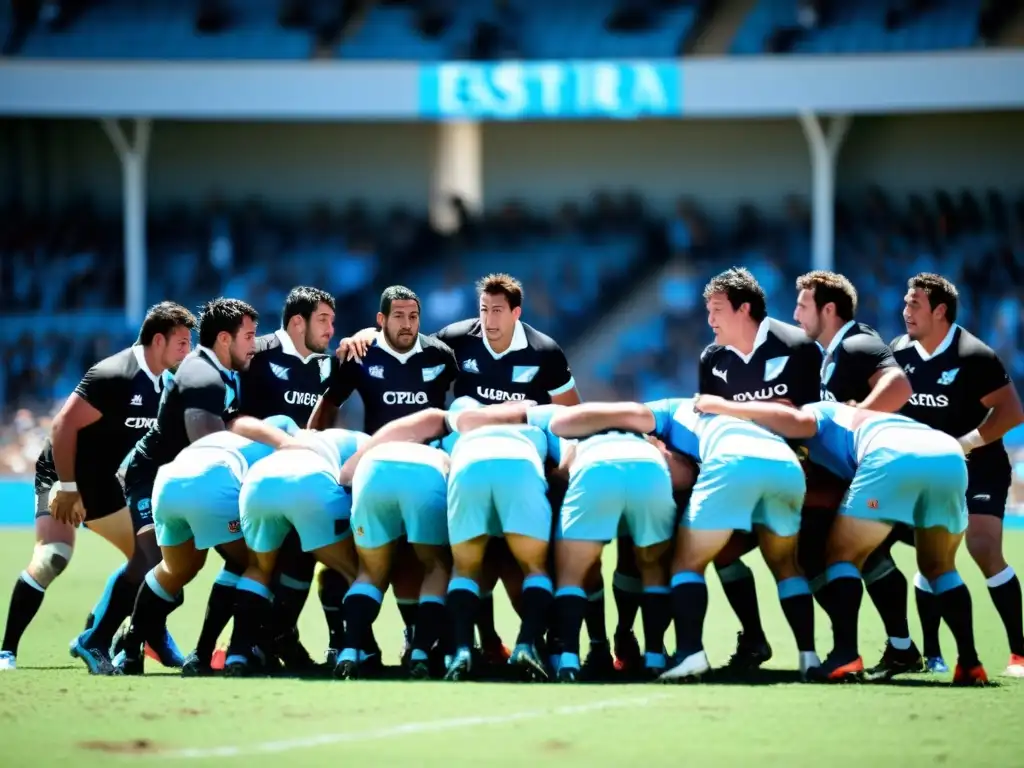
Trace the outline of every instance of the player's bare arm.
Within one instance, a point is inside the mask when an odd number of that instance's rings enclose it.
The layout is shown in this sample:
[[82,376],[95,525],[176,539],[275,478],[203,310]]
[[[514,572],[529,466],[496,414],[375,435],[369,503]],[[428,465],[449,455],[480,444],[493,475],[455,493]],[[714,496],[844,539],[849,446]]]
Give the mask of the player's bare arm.
[[552,403],[565,406],[573,406],[578,405],[582,402],[577,388],[574,386],[565,392],[550,396]]
[[187,408],[184,413],[184,419],[186,432],[190,442],[194,442],[210,434],[225,430],[226,427],[222,417],[200,408]]
[[872,389],[866,398],[860,403],[856,404],[857,408],[890,413],[896,413],[908,402],[913,393],[909,379],[900,367],[890,367],[875,372],[868,381]]
[[367,452],[378,445],[390,442],[409,442],[424,443],[446,434],[449,430],[446,420],[449,412],[436,408],[429,408],[401,418],[389,423],[380,429],[349,458],[342,467],[339,474],[339,485],[350,486],[358,463]]
[[1018,393],[1013,383],[1008,383],[981,399],[982,405],[990,410],[988,415],[977,429],[959,438],[960,443],[966,453],[1000,439],[1009,431],[1024,422],[1024,413]]
[[[294,447],[302,447],[303,443],[297,440],[284,431],[262,420],[247,416],[239,416],[231,420],[227,428],[232,432],[248,439],[279,449]],[[186,425],[188,422],[188,411],[186,411]]]
[[506,403],[491,405],[476,409],[466,410],[448,414],[449,425],[453,431],[464,433],[487,426],[525,423],[528,409],[537,405],[535,401],[514,401]]
[[701,395],[696,398],[694,406],[696,411],[707,414],[726,415],[753,422],[784,437],[792,439],[802,439],[814,436],[817,431],[817,421],[812,413],[776,403],[764,402],[741,402],[726,400],[718,396]]
[[332,427],[336,422],[338,412],[340,407],[326,397],[322,396],[317,403],[312,412],[307,423],[307,428],[311,430],[321,431]]
[[74,525],[80,524],[84,519],[85,511],[77,488],[75,470],[77,454],[78,432],[102,418],[102,413],[75,392],[66,401],[54,421],[51,436],[54,465],[60,483],[60,487],[51,505],[51,515],[57,520]]
[[648,407],[638,403],[620,402],[618,403],[592,403],[582,404],[563,409],[553,416],[550,425],[550,431],[558,437],[569,438],[577,438],[589,436],[602,431],[618,429],[647,435],[657,427],[654,415]]
[[360,330],[351,336],[342,339],[335,354],[339,362],[343,363],[349,360],[361,360],[376,338],[378,328],[368,327]]

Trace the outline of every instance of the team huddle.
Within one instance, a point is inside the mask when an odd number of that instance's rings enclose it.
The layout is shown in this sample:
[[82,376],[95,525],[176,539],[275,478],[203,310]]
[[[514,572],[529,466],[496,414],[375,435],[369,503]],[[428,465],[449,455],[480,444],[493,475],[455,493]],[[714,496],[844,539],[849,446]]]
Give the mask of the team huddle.
[[[315,288],[295,287],[286,299],[280,331],[257,337],[257,312],[239,299],[215,299],[198,317],[168,301],[150,309],[135,345],[92,367],[61,410],[36,465],[36,544],[30,564],[15,583],[0,658],[0,670],[14,670],[19,643],[51,584],[72,558],[76,528],[83,524],[122,550],[126,561],[110,578],[70,651],[94,674],[142,674],[146,655],[187,675],[212,675],[217,640],[233,620],[224,674],[308,673],[316,667],[295,628],[316,573],[329,639],[326,666],[338,679],[373,678],[384,670],[373,628],[386,591],[392,588],[407,631],[402,667],[411,679],[472,680],[499,663],[524,680],[596,680],[618,675],[669,682],[700,679],[712,671],[702,634],[708,605],[707,570],[713,565],[742,628],[728,670],[743,675],[773,657],[760,617],[753,575],[741,557],[756,547],[766,561],[799,652],[794,667],[809,681],[885,680],[904,672],[947,671],[937,634],[943,619],[957,643],[954,685],[984,685],[989,679],[975,648],[971,596],[955,565],[964,538],[1006,629],[1010,655],[1005,675],[1024,677],[1021,583],[1002,555],[1002,523],[1012,475],[1002,436],[1024,420],[1016,390],[994,352],[956,323],[957,291],[947,279],[926,273],[909,279],[903,315],[908,332],[889,345],[856,318],[857,292],[843,275],[815,270],[797,280],[796,327],[768,317],[764,292],[746,269],[729,269],[711,280],[703,292],[715,341],[701,354],[699,394],[650,402],[582,403],[559,344],[522,321],[522,286],[508,275],[491,275],[478,282],[479,316],[421,335],[417,294],[398,285],[383,292],[376,325],[344,339],[333,357],[327,350],[334,333],[334,297]],[[222,561],[194,650],[182,655],[166,625],[213,548]],[[866,669],[858,642],[858,620],[865,589],[882,618],[889,639],[879,663]],[[910,637],[906,580],[889,553],[898,540],[916,549],[915,595],[923,633],[923,653]],[[492,592],[500,579],[521,622],[510,651],[495,629]],[[612,587],[619,620],[610,640],[606,629],[601,557],[614,540],[618,558]],[[338,410],[354,392],[364,401],[364,431],[334,428]],[[815,601],[833,626],[833,648],[821,659],[815,646]],[[633,631],[640,615],[644,649]],[[591,643],[580,650],[584,624]]]

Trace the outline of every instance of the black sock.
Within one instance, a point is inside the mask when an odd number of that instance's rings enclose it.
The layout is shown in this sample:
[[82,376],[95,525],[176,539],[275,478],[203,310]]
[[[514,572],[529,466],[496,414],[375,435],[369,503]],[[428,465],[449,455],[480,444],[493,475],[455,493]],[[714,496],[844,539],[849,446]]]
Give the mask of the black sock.
[[754,642],[766,640],[760,617],[755,583],[752,572],[740,559],[727,566],[716,569],[724,592],[730,605],[740,622],[745,640]]
[[114,635],[127,617],[131,615],[140,586],[139,582],[133,580],[128,574],[127,565],[119,569],[112,583],[107,604],[103,610],[97,613],[97,617],[93,627],[89,630],[85,644],[90,648],[100,649],[105,652],[110,648]]
[[642,583],[638,577],[626,575],[616,571],[613,575],[613,596],[618,617],[616,634],[624,634],[632,632],[640,606],[642,595]]
[[608,643],[603,583],[595,590],[587,593],[587,602],[585,618],[585,624],[590,644]]
[[528,576],[524,579],[522,597],[522,618],[520,630],[516,640],[517,645],[524,644],[536,647],[543,634],[549,616],[549,612],[553,599],[553,587],[551,579],[547,575],[540,574]]
[[[1022,619],[1022,591],[1020,582],[1012,567],[1008,566],[1002,572],[988,579],[990,596],[1002,620],[1007,636],[1010,652],[1015,655],[1024,656],[1024,619]],[[996,582],[996,586],[991,585]]]
[[23,571],[16,581],[12,593],[3,642],[1,650],[16,654],[21,637],[37,613],[44,599],[45,591],[28,573]]
[[400,615],[404,624],[405,629],[411,632],[415,625],[419,606],[418,598],[411,599],[409,598],[396,598],[396,601]]
[[557,590],[554,599],[554,609],[558,619],[557,633],[561,651],[563,665],[580,668],[580,635],[588,606],[586,591],[579,587],[564,587]]
[[704,623],[708,606],[708,591],[704,576],[695,572],[685,571],[674,574],[671,580],[671,594],[672,616],[675,623],[676,637],[676,653],[680,661],[693,654],[703,650],[702,636]]
[[163,633],[168,615],[181,604],[163,589],[151,570],[138,591],[128,631],[124,639],[124,649],[127,658],[137,659],[142,656],[144,643],[150,640],[156,640],[155,636]]
[[650,586],[644,588],[641,607],[641,614],[645,643],[645,651],[648,655],[652,654],[663,655],[665,651],[664,636],[671,620],[672,603],[671,590],[667,587],[658,587]]
[[272,587],[273,595],[273,608],[272,629],[274,638],[287,635],[296,627],[298,619],[304,607],[311,586],[311,582],[303,582],[287,574],[281,573]]
[[915,600],[922,629],[923,648],[922,650],[925,657],[930,658],[941,657],[942,653],[939,638],[939,630],[942,618],[941,611],[936,597],[932,594],[930,585],[919,572],[915,577]]
[[476,624],[478,634],[481,645],[500,642],[500,638],[497,632],[495,624],[494,604],[493,591],[481,594],[479,604],[477,609]]
[[973,627],[972,602],[970,594],[957,571],[950,571],[931,581],[932,590],[940,609],[943,618],[954,637],[957,647],[959,665],[966,670],[979,664],[975,643]]
[[240,576],[223,569],[216,578],[208,599],[204,620],[196,648],[196,654],[202,663],[209,664],[216,647],[216,644],[235,612],[236,588]]
[[907,612],[908,581],[892,560],[887,559],[880,565],[876,565],[871,572],[863,574],[865,588],[883,623],[888,638],[909,639],[910,635]]
[[476,614],[480,601],[478,584],[474,580],[464,577],[453,577],[448,586],[447,603],[452,619],[455,650],[460,651],[472,649],[474,641],[476,621]]
[[863,583],[859,569],[849,561],[830,564],[827,569],[827,603],[829,607],[833,633],[833,652],[839,654],[842,659],[859,657],[858,622],[863,593]]
[[440,639],[444,625],[448,617],[448,612],[443,598],[439,597],[428,596],[420,598],[412,646],[414,660],[425,659],[433,647]]
[[328,643],[328,649],[340,650],[344,645],[345,630],[344,599],[349,588],[348,580],[335,570],[325,568],[318,575],[318,595],[329,632]]
[[814,635],[814,602],[807,580],[800,575],[783,580],[777,584],[778,593],[781,607],[794,635],[798,651],[803,652],[814,652],[815,648]]
[[249,659],[253,648],[265,648],[265,633],[269,627],[272,613],[272,594],[266,586],[249,578],[241,577],[236,585],[234,623],[228,651],[228,657],[239,656]]
[[365,643],[366,635],[379,615],[384,594],[376,587],[370,583],[356,581],[348,590],[344,600],[345,627],[342,645],[343,656],[349,659],[359,651]]

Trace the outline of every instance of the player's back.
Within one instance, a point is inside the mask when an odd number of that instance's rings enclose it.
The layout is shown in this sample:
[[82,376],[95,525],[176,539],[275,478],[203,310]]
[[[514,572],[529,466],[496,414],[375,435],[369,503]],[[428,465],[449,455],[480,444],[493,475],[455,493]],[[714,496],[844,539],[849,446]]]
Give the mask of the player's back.
[[525,460],[536,464],[541,471],[548,457],[548,440],[543,430],[528,424],[510,424],[485,426],[460,435],[451,448],[452,466],[453,474],[468,463],[483,461]]
[[368,435],[360,431],[337,428],[333,428],[317,432],[303,430],[298,434],[301,440],[308,443],[318,455],[322,456],[331,466],[339,470],[343,464],[363,446],[369,439]]
[[[214,451],[221,451],[241,457],[247,467],[252,465],[272,454],[275,450],[272,446],[244,437],[228,430],[222,430],[204,436],[187,446],[174,461],[185,461],[194,462],[199,461],[201,456],[206,456],[211,461],[216,461]],[[293,419],[287,416],[280,415],[263,419],[266,423],[284,431],[290,435],[298,434],[299,428]]]
[[659,449],[643,437],[634,433],[617,431],[611,431],[581,439],[576,443],[575,452],[570,472],[574,473],[585,466],[601,463],[612,463],[646,461],[652,461],[667,466]]

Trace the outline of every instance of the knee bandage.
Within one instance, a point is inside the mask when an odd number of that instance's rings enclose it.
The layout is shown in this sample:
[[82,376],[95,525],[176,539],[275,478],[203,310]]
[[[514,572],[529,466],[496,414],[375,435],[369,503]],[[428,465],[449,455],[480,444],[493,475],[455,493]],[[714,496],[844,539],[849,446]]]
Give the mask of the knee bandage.
[[49,543],[36,545],[31,563],[29,567],[29,572],[38,584],[45,589],[65,570],[72,556],[73,547],[65,543]]

